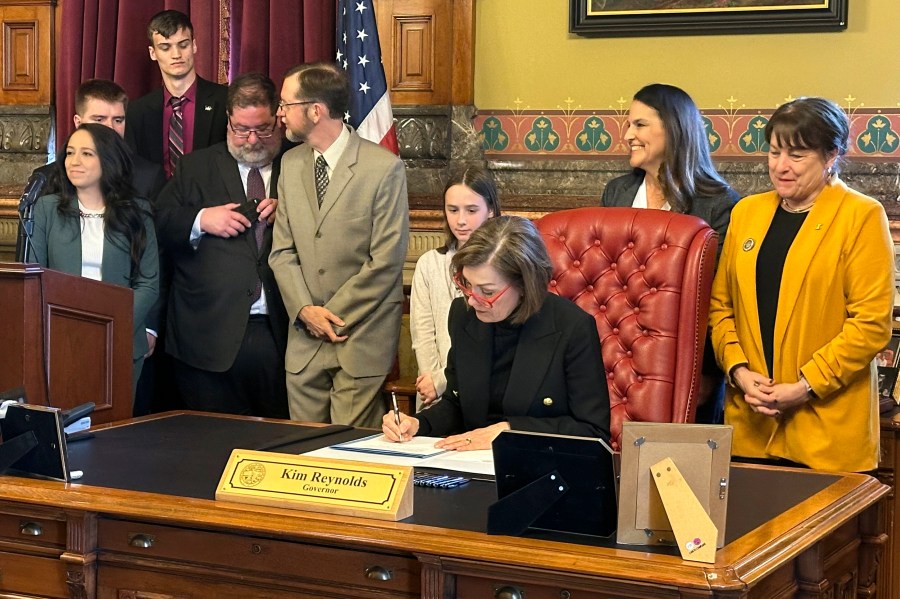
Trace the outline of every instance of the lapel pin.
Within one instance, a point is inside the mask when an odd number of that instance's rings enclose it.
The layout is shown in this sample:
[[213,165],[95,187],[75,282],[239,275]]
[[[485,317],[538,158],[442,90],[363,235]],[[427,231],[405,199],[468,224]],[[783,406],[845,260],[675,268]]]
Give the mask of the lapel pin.
[[744,242],[742,246],[743,251],[747,252],[749,251],[754,247],[755,243],[754,239],[750,238],[747,238]]
[[212,111],[213,109],[214,108],[210,105],[207,105],[204,107],[205,111]]
[[457,390],[453,390],[453,395],[456,397],[458,397],[458,392]]
[[553,404],[554,403],[552,398],[548,397],[547,397],[543,399],[543,404],[546,406],[552,406]]

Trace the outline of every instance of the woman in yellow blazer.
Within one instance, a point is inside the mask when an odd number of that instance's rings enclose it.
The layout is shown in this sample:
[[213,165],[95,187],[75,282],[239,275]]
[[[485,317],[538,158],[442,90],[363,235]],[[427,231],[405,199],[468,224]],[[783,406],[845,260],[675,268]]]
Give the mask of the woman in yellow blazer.
[[835,104],[820,98],[802,98],[778,107],[766,127],[769,175],[775,190],[740,200],[734,209],[712,292],[710,320],[715,357],[728,376],[725,421],[734,426],[733,455],[791,462],[822,470],[867,471],[877,467],[879,430],[875,356],[890,340],[894,287],[893,246],[884,209],[878,201],[851,190],[837,177],[838,163],[848,148],[849,126],[845,113]]

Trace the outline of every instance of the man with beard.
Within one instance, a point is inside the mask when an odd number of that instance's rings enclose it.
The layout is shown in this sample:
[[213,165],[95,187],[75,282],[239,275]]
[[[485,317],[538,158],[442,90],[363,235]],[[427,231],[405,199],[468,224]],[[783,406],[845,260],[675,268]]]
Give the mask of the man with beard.
[[266,75],[253,73],[238,76],[228,88],[226,107],[228,122],[226,141],[184,156],[178,164],[174,176],[159,195],[157,227],[160,243],[170,255],[173,269],[168,305],[166,350],[173,358],[177,388],[189,409],[280,418],[288,418],[284,371],[284,358],[288,325],[285,309],[267,259],[271,248],[283,135],[276,116],[278,102],[274,84]]

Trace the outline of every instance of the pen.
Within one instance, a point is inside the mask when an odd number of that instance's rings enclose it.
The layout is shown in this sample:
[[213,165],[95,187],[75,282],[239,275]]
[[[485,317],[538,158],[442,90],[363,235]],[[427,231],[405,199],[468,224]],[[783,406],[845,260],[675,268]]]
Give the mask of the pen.
[[[401,421],[400,416],[400,412],[397,401],[396,393],[392,391],[391,394],[392,405],[396,423],[399,430]],[[402,442],[402,432],[397,431],[399,432],[399,441]]]

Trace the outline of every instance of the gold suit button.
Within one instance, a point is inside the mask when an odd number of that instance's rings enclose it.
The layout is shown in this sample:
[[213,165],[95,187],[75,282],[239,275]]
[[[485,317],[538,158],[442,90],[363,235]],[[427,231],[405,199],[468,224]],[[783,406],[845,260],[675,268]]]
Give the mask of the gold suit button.
[[554,403],[552,398],[548,397],[543,399],[543,404],[546,406],[552,406],[553,404]]

